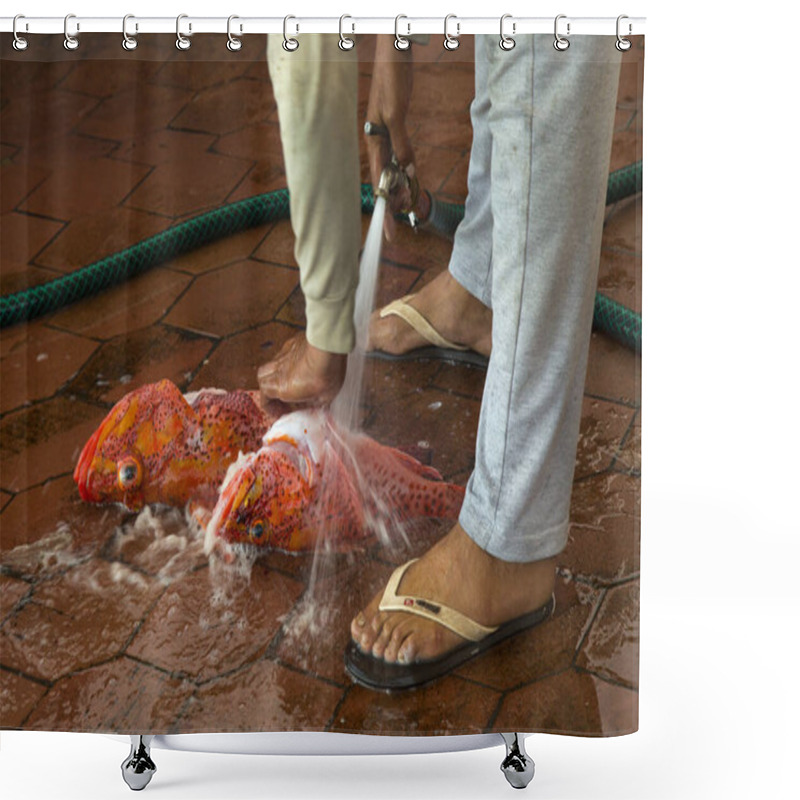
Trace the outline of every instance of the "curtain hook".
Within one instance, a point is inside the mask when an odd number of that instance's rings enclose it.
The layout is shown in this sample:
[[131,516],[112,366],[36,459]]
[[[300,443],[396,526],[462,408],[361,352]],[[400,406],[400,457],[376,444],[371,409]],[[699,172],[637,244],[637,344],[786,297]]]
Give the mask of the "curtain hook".
[[[20,51],[27,49],[29,43],[26,39],[20,36],[17,30],[17,22],[21,19],[25,19],[25,15],[18,14],[13,19],[13,24],[12,28],[13,32],[13,46],[15,50]],[[26,24],[26,31],[27,29],[27,22]]]
[[[568,17],[564,14],[560,14],[555,17],[554,30],[554,48],[559,51],[564,52],[570,45],[569,40],[560,34],[558,30],[558,24],[560,19],[565,19]],[[567,37],[570,33],[570,23],[567,21]]]
[[[620,31],[620,24],[623,19],[629,19],[628,15],[621,15],[617,18],[616,33],[617,39],[615,46],[620,52],[624,52],[630,49],[632,45],[630,40],[622,37]],[[630,35],[632,31],[632,26],[629,22],[628,27],[628,35]]]
[[457,19],[456,14],[449,14],[445,17],[444,26],[444,36],[445,36],[443,44],[444,48],[450,51],[458,49],[460,42],[458,38],[460,34],[460,22],[456,21],[456,35],[454,36],[448,33],[448,23],[450,19]]
[[[231,15],[228,19],[227,26],[227,34],[228,36],[227,47],[231,52],[235,52],[241,49],[243,44],[240,38],[237,37],[232,34],[231,26],[233,19],[239,19],[239,17],[235,15]],[[240,25],[240,34],[243,28]]]
[[[296,19],[293,15],[289,15],[284,18],[283,33],[284,40],[282,46],[288,52],[293,52],[297,50],[299,46],[299,41],[294,38],[289,38],[287,35],[287,25],[289,20]],[[296,24],[296,32],[299,32],[299,25]]]
[[[176,33],[177,37],[176,42],[176,47],[180,50],[188,50],[191,45],[191,40],[181,33],[180,26],[182,19],[188,18],[188,14],[179,14],[176,20]],[[191,23],[189,23],[189,31],[191,35]]]
[[[135,36],[131,36],[127,31],[127,23],[129,19],[135,19],[134,15],[130,14],[126,14],[123,18],[122,27],[123,40],[122,41],[122,46],[125,50],[130,51],[134,50],[138,46],[138,42]],[[138,32],[138,23],[135,28]]]
[[[343,31],[343,24],[345,19],[352,19],[351,15],[345,14],[340,17],[339,24],[339,41],[338,45],[341,50],[348,51],[352,49],[356,44],[354,39],[344,36]],[[355,26],[353,22],[352,27],[352,31],[354,34]]]
[[[402,19],[408,19],[406,15],[398,15],[395,20],[395,40],[394,45],[397,50],[402,51],[408,50],[411,44],[408,38],[400,36],[398,29],[399,27],[399,21]],[[408,31],[408,35],[410,35],[410,24],[407,23]]]
[[[512,14],[505,14],[501,17],[500,24],[500,38],[499,47],[505,51],[509,51],[513,49],[516,43],[514,38],[505,34],[504,31],[504,24],[506,19],[512,18]],[[515,24],[512,22],[512,34],[516,33]]]
[[[79,42],[76,36],[69,34],[68,28],[69,20],[77,17],[75,14],[66,14],[64,22],[64,45],[65,49],[72,51],[76,50],[79,46]],[[79,24],[76,23],[76,32],[79,32]]]

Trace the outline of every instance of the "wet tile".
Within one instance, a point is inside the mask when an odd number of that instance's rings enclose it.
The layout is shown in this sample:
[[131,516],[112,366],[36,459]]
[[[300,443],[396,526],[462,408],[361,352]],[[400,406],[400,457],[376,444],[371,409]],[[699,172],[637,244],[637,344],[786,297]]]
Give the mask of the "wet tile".
[[160,582],[150,579],[117,562],[111,563],[95,559],[68,570],[65,574],[39,584],[35,589],[31,600],[4,625],[0,634],[0,650],[5,666],[45,680],[53,680],[103,662],[120,653],[136,631],[142,616],[164,589]]
[[162,318],[190,284],[191,277],[167,268],[152,268],[117,285],[85,298],[55,313],[47,319],[50,324],[93,339],[108,340],[154,325]]
[[216,141],[213,148],[214,152],[226,155],[236,156],[244,159],[259,160],[283,170],[283,157],[279,126],[277,122],[268,123],[264,122],[255,122],[228,133],[221,135]]
[[390,694],[372,691],[356,685],[350,690],[330,727],[330,731],[347,732],[414,735],[419,734],[467,734],[482,733],[488,725],[501,695],[493,690],[475,685],[455,677],[446,677],[416,691]]
[[116,506],[101,506],[85,503],[80,499],[76,486],[71,476],[64,476],[18,494],[2,512],[0,519],[2,530],[0,537],[0,564],[15,574],[33,578],[54,574],[99,553],[127,512]]
[[478,400],[482,399],[487,370],[484,368],[443,361],[439,370],[434,378],[433,387]]
[[276,316],[275,320],[284,323],[296,329],[299,328],[305,329],[307,322],[305,310],[305,298],[299,284],[290,295]]
[[[264,194],[269,194],[286,189],[286,179],[283,167],[274,160],[256,162],[250,169],[238,185],[227,198],[227,202],[232,203],[247,199]],[[288,210],[284,216],[288,217]]]
[[206,153],[214,142],[214,135],[168,129],[145,133],[128,142],[115,151],[114,158],[120,160],[137,162],[154,166],[169,163],[175,160],[196,154]]
[[178,724],[180,732],[249,731],[324,730],[336,707],[342,690],[268,661],[260,661],[246,670],[202,686],[188,705]]
[[206,209],[224,204],[228,196],[249,170],[249,165],[241,160],[202,151],[156,166],[126,200],[126,207],[153,212],[174,218],[199,213]]
[[27,582],[4,574],[0,574],[0,624],[9,616],[17,605],[31,590],[31,585]]
[[246,126],[266,122],[271,116],[273,109],[268,101],[271,93],[265,90],[266,80],[243,79],[229,81],[217,86],[199,92],[172,121],[173,126],[180,129],[225,134]]
[[70,397],[62,396],[8,415],[0,421],[0,434],[2,438],[0,469],[0,485],[8,491],[18,492],[41,483],[48,479],[72,471],[84,443],[93,432],[99,420],[97,408]]
[[165,319],[165,323],[200,333],[216,336],[224,336],[270,321],[295,286],[299,276],[295,270],[274,266],[267,266],[253,260],[246,260],[198,277]]
[[72,219],[67,227],[36,258],[36,264],[53,268],[63,272],[69,272],[96,262],[160,232],[169,227],[170,221],[162,217],[121,208],[109,208]]
[[365,426],[365,431],[383,443],[399,446],[420,441],[426,441],[434,453],[433,464],[447,480],[454,473],[473,468],[476,433],[480,407],[479,402],[433,390],[408,395],[397,400],[388,402],[376,410]]
[[618,402],[625,405],[637,405],[641,403],[641,355],[636,354],[602,332],[593,332],[591,336],[588,365],[584,391],[588,395]]
[[[204,61],[200,50],[196,45],[212,46],[212,42],[196,40],[190,50],[180,54],[180,58],[163,63],[153,81],[160,86],[174,86],[194,92],[233,81],[249,71],[251,65],[244,61],[222,61],[217,58]],[[271,98],[271,89],[269,94],[265,94],[264,100],[266,104]],[[223,46],[223,56],[227,53]]]
[[[398,224],[395,238],[391,243],[384,240],[382,252],[383,261],[420,270],[432,270],[441,271],[447,267],[452,249],[452,242],[433,233],[425,232],[415,233],[408,225]],[[362,241],[365,237],[369,225],[370,217],[362,216]],[[431,274],[429,279],[426,275],[425,284],[435,276]]]
[[641,161],[643,156],[641,131],[634,125],[625,130],[615,133],[612,148],[609,166],[609,172],[615,171],[628,166],[637,161]]
[[613,250],[604,250],[601,254],[597,291],[602,294],[640,314],[642,313],[642,269],[641,256],[636,256],[628,252],[621,252]]
[[6,670],[0,668],[0,728],[21,728],[34,707],[41,698],[47,691],[46,686]]
[[365,395],[363,399],[366,405],[376,407],[408,397],[412,397],[432,388],[441,369],[441,363],[433,360],[418,360],[390,361],[375,357],[368,357],[365,366],[364,375]]
[[[113,403],[138,386],[168,378],[181,387],[186,386],[195,370],[211,350],[212,344],[210,340],[187,332],[156,326],[152,326],[135,331],[128,335],[120,335],[102,345],[81,371],[71,385],[71,390],[94,401]],[[105,411],[96,418],[99,424]]]
[[297,333],[296,329],[277,323],[268,324],[230,337],[223,341],[204,362],[189,387],[192,390],[208,387],[224,388],[228,390],[257,388],[257,369],[276,355],[285,341]]
[[318,556],[314,582],[283,623],[282,640],[277,655],[281,662],[347,687],[351,682],[344,669],[343,653],[350,639],[350,622],[357,613],[378,592],[382,590],[391,572],[391,568],[355,552],[337,557]]
[[106,558],[115,559],[155,577],[166,585],[209,563],[204,551],[203,533],[187,521],[186,513],[183,509],[156,507],[148,507],[136,515],[128,515],[126,519],[114,528],[107,546],[103,551]]
[[90,96],[55,88],[27,94],[15,94],[3,109],[2,132],[3,141],[10,144],[27,147],[38,140],[55,138],[65,136],[85,119],[97,105],[97,99]]
[[375,308],[379,309],[398,298],[403,297],[411,292],[424,274],[421,270],[405,265],[399,266],[383,260],[380,264],[376,294]]
[[63,88],[73,91],[98,97],[109,97],[124,91],[133,90],[135,86],[144,85],[159,69],[159,61],[147,61],[131,59],[126,55],[125,59],[92,60],[78,61],[68,75],[59,85]]
[[210,243],[172,259],[168,264],[170,269],[198,275],[247,258],[257,249],[267,233],[267,228],[263,225],[222,238],[215,242]]
[[39,166],[52,171],[66,167],[77,161],[88,161],[99,160],[111,155],[117,146],[117,142],[112,140],[95,138],[74,133],[53,138],[43,138],[30,143],[25,152],[25,158],[29,164]]
[[253,257],[260,260],[297,268],[297,263],[294,257],[294,247],[295,241],[290,222],[286,220],[275,224],[264,239],[261,244],[253,253]]
[[638,688],[639,658],[639,582],[635,581],[624,585],[609,589],[605,597],[576,661],[577,665],[608,680],[634,688]]
[[[0,257],[2,261],[4,274],[8,262],[14,261],[26,264],[34,259],[51,239],[61,231],[63,226],[56,222],[18,213],[9,213],[0,216]],[[37,263],[41,265],[45,264],[37,259]]]
[[24,211],[53,218],[68,220],[81,215],[100,212],[123,201],[131,191],[147,174],[148,168],[144,166],[104,159],[98,160],[72,161],[56,169],[19,207]]
[[604,584],[616,582],[637,574],[640,568],[639,553],[640,513],[640,483],[638,478],[617,474],[608,474],[577,482],[573,486],[571,505],[571,519],[567,546],[559,557],[559,564],[574,576],[579,576]]
[[226,585],[224,572],[218,574],[210,569],[203,569],[171,584],[128,649],[127,654],[169,671],[185,673],[201,682],[222,675],[262,656],[280,625],[279,618],[289,610],[299,595],[302,586],[285,576],[271,573],[258,581],[232,578]]
[[614,205],[606,219],[602,243],[603,249],[617,249],[631,253],[642,254],[641,205],[641,194],[621,201]]
[[577,588],[574,582],[567,582],[559,577],[556,584],[556,609],[552,618],[533,629],[513,637],[457,670],[458,675],[502,691],[506,691],[534,681],[544,676],[558,672],[571,666],[587,623],[596,606],[600,593],[589,589]]
[[584,398],[580,432],[576,457],[575,480],[609,469],[612,464],[624,435],[628,429],[634,415],[634,410],[622,405],[593,398]]
[[3,296],[23,291],[50,281],[60,275],[50,270],[18,263],[5,261],[0,274],[0,292]]
[[97,347],[96,343],[71,334],[44,328],[35,328],[24,347],[19,347],[0,361],[2,380],[0,387],[0,414],[51,396],[75,375]]
[[638,730],[638,694],[634,691],[607,683],[588,674],[568,670],[557,675],[544,679],[505,696],[493,727],[497,731],[519,730],[582,735],[607,736],[628,734]]
[[19,207],[26,197],[45,181],[50,173],[50,170],[36,167],[30,167],[24,160],[19,163],[4,165],[0,169],[0,213],[5,214]]
[[636,474],[641,474],[641,412],[639,412],[633,422],[623,442],[615,463],[615,469],[621,471]]
[[117,93],[100,102],[93,111],[83,119],[77,130],[84,135],[123,142],[127,142],[148,132],[160,130],[168,126],[172,120],[192,97],[192,92],[179,88],[155,85],[140,85],[133,89]]
[[25,729],[55,731],[75,731],[134,734],[146,730],[151,733],[166,733],[174,730],[175,720],[196,687],[189,682],[171,678],[156,670],[123,657],[108,663],[59,680],[38,704],[26,723]]
[[449,174],[438,189],[444,199],[449,199],[456,202],[463,202],[467,195],[467,187],[469,160],[469,153],[464,153],[458,160]]

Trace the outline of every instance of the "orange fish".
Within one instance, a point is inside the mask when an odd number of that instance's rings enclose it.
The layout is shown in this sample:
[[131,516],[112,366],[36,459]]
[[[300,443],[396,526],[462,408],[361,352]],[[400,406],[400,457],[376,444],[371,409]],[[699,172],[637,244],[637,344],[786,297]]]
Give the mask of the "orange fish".
[[371,535],[372,528],[393,516],[457,518],[464,496],[464,487],[444,482],[440,473],[401,451],[382,445],[365,435],[340,430],[327,412],[304,410],[282,416],[265,435],[262,449],[241,456],[229,469],[206,531],[206,552],[219,548],[225,553],[231,552],[224,544],[248,544],[280,550],[299,551],[312,550],[322,538],[338,549],[346,549]]
[[257,392],[204,389],[186,396],[168,379],[145,385],[125,395],[112,409],[84,447],[73,474],[83,500],[95,503],[119,503],[136,512],[152,502],[182,507],[188,503],[209,510],[213,508],[228,467],[241,452],[250,452],[259,448],[264,434],[288,407],[281,403],[270,404],[266,410],[260,407]]

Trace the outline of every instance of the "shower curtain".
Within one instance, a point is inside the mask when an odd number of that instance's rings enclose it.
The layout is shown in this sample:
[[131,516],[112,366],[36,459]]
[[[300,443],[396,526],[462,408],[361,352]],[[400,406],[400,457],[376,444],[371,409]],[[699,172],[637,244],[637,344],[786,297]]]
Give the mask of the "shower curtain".
[[[172,388],[208,411],[217,392],[258,392],[257,370],[308,324],[290,212],[279,116],[262,38],[249,36],[240,51],[228,51],[225,35],[194,35],[189,49],[176,49],[174,35],[151,34],[127,51],[116,34],[86,34],[71,52],[58,36],[35,37],[23,52],[0,36],[0,254],[3,326],[0,332],[0,727],[9,729],[131,733],[309,731],[407,735],[462,734],[509,730],[617,736],[637,729],[641,393],[639,346],[602,328],[597,305],[609,302],[635,320],[641,312],[641,194],[639,188],[608,197],[603,222],[594,328],[590,338],[565,546],[557,556],[553,614],[413,691],[377,691],[354,680],[343,664],[353,618],[384,588],[394,568],[424,553],[453,527],[454,519],[393,511],[392,536],[380,535],[380,520],[339,547],[232,545],[233,564],[206,547],[207,516],[182,502],[104,503],[81,486],[80,454],[119,402],[150,386],[149,401],[127,424],[151,452],[164,446],[174,421]],[[440,350],[423,359],[366,359],[358,419],[365,435],[413,460],[416,470],[463,488],[473,472],[487,367],[479,357],[469,362]],[[473,132],[470,110],[483,51],[476,37],[462,36],[457,50],[444,49],[437,38],[413,44],[413,91],[407,121],[420,190],[443,218],[464,216]],[[417,232],[402,220],[382,250],[376,306],[416,293],[447,268],[454,244],[433,218]],[[621,56],[608,36],[609,57],[620,60],[609,173],[641,161],[643,37]],[[375,37],[356,36],[360,182],[371,183],[362,126],[374,68]],[[361,242],[371,222],[372,188],[362,191]],[[580,58],[578,38],[558,57]],[[170,451],[161,461],[173,465],[187,454]],[[304,58],[303,36],[287,58]]]

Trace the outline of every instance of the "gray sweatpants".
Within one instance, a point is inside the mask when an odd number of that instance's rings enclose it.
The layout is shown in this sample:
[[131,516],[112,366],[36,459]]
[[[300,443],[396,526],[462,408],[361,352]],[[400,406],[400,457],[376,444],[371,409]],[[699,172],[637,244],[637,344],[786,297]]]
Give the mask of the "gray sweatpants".
[[476,37],[476,95],[472,106],[473,138],[465,216],[458,229],[449,268],[455,279],[493,310],[493,342],[480,416],[474,471],[469,481],[459,523],[477,544],[492,555],[507,561],[532,561],[555,556],[566,544],[570,501],[598,267],[620,62],[613,37],[574,37],[567,52],[555,51],[552,36],[516,36],[516,47],[508,53],[498,48],[497,37]]

